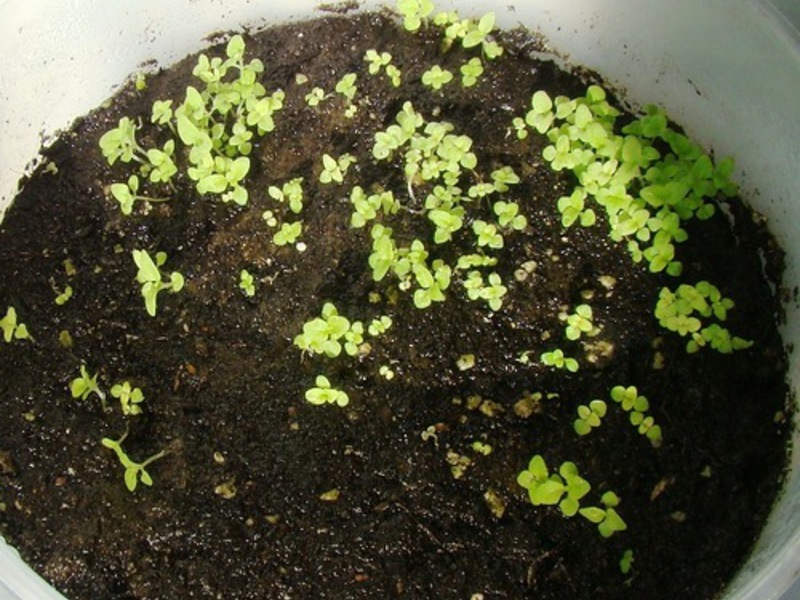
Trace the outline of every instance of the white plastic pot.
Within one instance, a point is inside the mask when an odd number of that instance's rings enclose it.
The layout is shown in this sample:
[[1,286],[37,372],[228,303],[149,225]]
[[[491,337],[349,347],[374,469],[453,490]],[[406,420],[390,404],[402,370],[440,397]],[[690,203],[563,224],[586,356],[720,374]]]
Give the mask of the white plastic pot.
[[[742,192],[756,210],[768,217],[772,230],[788,254],[785,284],[790,289],[800,284],[800,76],[800,7],[795,0],[559,0],[437,0],[438,8],[458,8],[462,14],[496,12],[500,26],[513,27],[521,24],[544,35],[558,52],[601,73],[634,103],[658,102],[696,139],[720,155],[735,155]],[[80,115],[100,104],[138,65],[151,58],[166,66],[205,45],[204,38],[211,32],[314,16],[317,0],[167,0],[0,0],[0,212],[11,202],[19,179],[43,142]],[[787,592],[800,571],[800,459],[795,453],[786,487],[749,561],[730,586],[723,600],[790,600],[800,598],[800,585]],[[0,598],[54,600],[62,597],[43,582],[0,539]],[[794,302],[786,305],[785,341],[800,347],[800,307]],[[790,377],[795,387],[800,380],[800,364],[792,355]],[[379,7],[379,0],[367,0],[363,8]]]

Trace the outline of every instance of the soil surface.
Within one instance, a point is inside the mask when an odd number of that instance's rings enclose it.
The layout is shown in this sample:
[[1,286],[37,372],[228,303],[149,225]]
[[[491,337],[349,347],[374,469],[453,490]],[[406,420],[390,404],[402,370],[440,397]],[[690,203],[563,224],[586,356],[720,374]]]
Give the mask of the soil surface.
[[[446,96],[420,84],[420,75],[434,62],[457,72],[465,51],[442,53],[435,29],[409,36],[383,14],[326,17],[245,36],[248,57],[261,57],[265,88],[287,93],[275,130],[254,142],[246,208],[201,196],[183,174],[175,180],[176,192],[148,183],[148,192],[168,192],[173,199],[122,215],[106,186],[131,174],[131,165],[108,165],[98,149],[98,138],[124,115],[143,118],[142,145],[164,144],[148,117],[154,99],[182,100],[196,57],[148,77],[146,90],[129,85],[107,106],[80,120],[49,149],[0,225],[0,311],[13,305],[34,339],[0,342],[0,532],[36,570],[71,599],[535,598],[539,600],[714,598],[745,559],[776,497],[787,460],[788,426],[785,352],[776,326],[782,255],[760,223],[738,199],[730,200],[708,221],[688,225],[689,239],[677,249],[685,271],[679,280],[633,263],[624,245],[610,241],[603,218],[594,227],[563,229],[555,202],[576,184],[569,173],[551,171],[540,155],[547,139],[535,133],[519,141],[510,130],[512,117],[524,115],[534,91],[581,96],[592,76],[564,72],[521,33],[503,35],[504,51],[472,89],[450,83]],[[371,157],[374,133],[390,125],[407,98],[426,117],[449,122],[474,140],[480,174],[508,164],[523,180],[509,192],[529,221],[523,232],[510,232],[496,268],[509,291],[499,312],[464,298],[455,283],[447,300],[420,311],[390,277],[376,283],[368,266],[369,229],[351,229],[351,188],[388,189],[410,202],[401,169]],[[708,279],[737,303],[725,324],[755,345],[729,355],[684,352],[686,339],[660,328],[652,312],[662,286]],[[607,490],[616,491],[627,530],[606,539],[583,517],[563,518],[557,507],[533,507],[515,478],[536,453],[552,468],[571,460],[592,486],[591,505]],[[365,354],[331,359],[301,353],[291,341],[328,300],[353,321],[390,315],[394,325]],[[636,385],[663,431],[663,445],[655,449],[612,401],[602,426],[583,437],[572,430],[577,408],[617,385]],[[130,253],[135,249],[167,252],[166,272],[181,271],[187,286],[177,294],[161,293],[156,317],[146,314]],[[292,217],[266,190],[302,175],[306,206],[302,215],[304,251],[277,245],[261,213],[270,208],[281,221]],[[125,379],[144,391],[143,414],[126,418],[112,396],[105,412],[96,396],[74,400],[69,387],[83,363],[105,391]],[[127,491],[119,459],[99,441],[128,433],[122,447],[136,461],[164,450],[169,453],[147,467],[154,484]],[[347,71],[358,74],[357,114],[345,119],[343,97],[333,95],[314,110],[303,99],[314,85],[330,91]],[[569,342],[558,314],[590,297],[598,337]],[[366,72],[365,50],[389,51],[404,76],[399,89]],[[303,396],[321,372],[350,397],[347,407],[311,405]],[[321,155],[356,157],[342,184],[320,185]],[[558,347],[580,361],[576,375],[544,366],[537,356]],[[397,234],[429,240],[433,229],[409,212]],[[242,268],[255,275],[256,294],[248,298],[237,285]],[[631,572],[622,574],[619,559],[628,548],[635,552]],[[592,344],[602,340],[613,350],[591,362]],[[69,284],[75,293],[63,306],[53,300]],[[457,360],[473,353],[475,367],[460,371]],[[459,478],[451,469],[460,456],[470,461]],[[472,448],[476,440],[493,447],[487,456]],[[525,262],[531,271],[524,279],[513,276]],[[378,372],[385,364],[395,373],[389,381]],[[527,365],[516,360],[528,350],[532,359]],[[516,403],[528,397],[529,415]]]

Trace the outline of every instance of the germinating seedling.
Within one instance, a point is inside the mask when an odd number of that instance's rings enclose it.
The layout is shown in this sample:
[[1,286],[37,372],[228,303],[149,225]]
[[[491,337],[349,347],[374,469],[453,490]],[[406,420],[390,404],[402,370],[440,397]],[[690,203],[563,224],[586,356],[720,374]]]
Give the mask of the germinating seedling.
[[255,296],[255,284],[253,276],[245,269],[242,269],[240,273],[239,282],[239,288],[243,291],[246,296],[251,297]]
[[349,396],[343,391],[333,388],[328,378],[323,375],[318,375],[315,380],[315,387],[306,391],[305,396],[306,400],[312,404],[318,405],[329,404],[335,404],[341,407],[346,406],[349,402]]
[[70,384],[70,389],[72,397],[76,399],[87,400],[91,394],[97,395],[100,399],[103,410],[105,411],[107,407],[106,400],[106,394],[99,387],[97,381],[98,373],[90,376],[85,365],[82,364],[80,368],[80,376],[72,380]]
[[9,343],[13,340],[32,339],[25,324],[18,322],[16,308],[9,306],[5,316],[0,321],[0,329],[2,329],[4,342]]
[[184,286],[184,278],[179,272],[172,272],[166,279],[159,269],[167,260],[167,255],[163,252],[158,252],[154,261],[146,250],[133,250],[132,255],[138,270],[136,279],[141,286],[141,293],[144,298],[146,310],[150,316],[155,316],[157,309],[157,297],[159,292],[166,291],[177,294]]
[[124,415],[129,416],[134,416],[142,413],[142,409],[139,405],[144,401],[144,395],[141,389],[137,387],[132,387],[128,380],[113,386],[110,391],[112,397],[116,398],[120,401],[121,409]]
[[576,359],[565,356],[564,352],[560,349],[554,349],[556,350],[542,353],[540,359],[543,364],[559,369],[565,369],[573,373],[579,371],[579,365]]
[[119,203],[121,212],[125,215],[129,215],[133,212],[134,203],[138,201],[145,202],[161,202],[168,201],[170,198],[156,198],[144,196],[138,193],[140,186],[140,181],[138,175],[131,175],[126,183],[112,183],[109,189],[112,195]]
[[139,482],[148,486],[152,486],[153,482],[152,478],[146,469],[150,464],[164,457],[168,453],[163,450],[151,456],[140,463],[133,461],[121,447],[128,434],[127,430],[124,435],[117,440],[107,438],[103,438],[101,442],[103,446],[114,451],[119,461],[125,469],[124,476],[125,485],[130,492],[134,492]]

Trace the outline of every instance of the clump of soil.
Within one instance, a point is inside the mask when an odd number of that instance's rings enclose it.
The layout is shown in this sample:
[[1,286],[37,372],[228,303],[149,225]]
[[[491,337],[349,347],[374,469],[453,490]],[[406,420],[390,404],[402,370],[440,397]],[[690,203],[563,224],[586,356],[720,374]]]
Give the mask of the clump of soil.
[[[35,569],[73,600],[171,598],[531,598],[561,600],[713,598],[744,561],[776,497],[787,456],[785,357],[777,327],[780,251],[738,198],[727,201],[711,220],[689,226],[689,238],[677,251],[685,266],[681,281],[709,280],[736,302],[726,326],[755,345],[726,356],[706,349],[689,356],[684,339],[660,328],[652,313],[660,288],[678,280],[633,263],[625,247],[609,240],[606,223],[564,230],[555,201],[576,185],[569,173],[552,171],[541,157],[544,135],[518,140],[509,130],[512,118],[524,114],[536,89],[572,97],[584,94],[588,77],[562,71],[520,33],[503,36],[504,51],[472,89],[452,83],[444,95],[420,84],[420,75],[434,63],[458,71],[460,49],[442,55],[437,31],[408,35],[383,13],[349,17],[333,16],[246,36],[248,57],[259,57],[266,66],[261,83],[287,93],[274,131],[255,141],[245,208],[198,195],[193,181],[179,175],[170,201],[122,215],[106,186],[127,177],[126,165],[109,166],[98,150],[98,139],[124,116],[144,119],[142,141],[156,145],[149,111],[155,99],[182,100],[196,57],[148,77],[146,90],[127,87],[107,106],[80,120],[45,152],[46,163],[30,177],[0,226],[0,309],[13,305],[34,339],[0,344],[0,532]],[[376,283],[368,266],[369,230],[350,228],[352,186],[404,192],[402,174],[371,157],[374,133],[389,126],[407,98],[420,113],[448,122],[475,141],[480,173],[507,164],[523,179],[511,193],[529,222],[523,231],[509,233],[496,269],[509,289],[499,312],[450,292],[447,301],[421,310],[389,279]],[[533,507],[515,479],[534,454],[543,454],[551,468],[572,460],[597,493],[616,491],[627,530],[605,540],[584,518],[563,518],[557,507]],[[394,324],[364,356],[330,359],[303,355],[291,341],[328,300],[352,320],[391,315]],[[581,438],[572,430],[577,406],[604,397],[614,385],[636,385],[663,431],[663,445],[654,448],[613,404],[601,427]],[[285,217],[266,189],[302,175],[306,205],[303,216],[305,251],[277,245],[261,214],[268,208]],[[181,271],[188,284],[179,294],[161,294],[156,317],[146,314],[131,256],[133,249],[167,252],[166,271]],[[112,397],[105,412],[96,398],[73,400],[68,386],[84,363],[105,390],[126,379],[144,391],[143,414],[125,418]],[[592,363],[585,342],[565,340],[559,312],[589,299],[607,351]],[[125,450],[138,461],[163,449],[169,454],[148,467],[155,484],[128,492],[118,458],[99,441],[126,433]],[[357,73],[359,111],[349,120],[339,97],[310,109],[304,98],[313,85],[330,92],[345,72]],[[350,396],[347,407],[310,405],[303,394],[323,372]],[[366,72],[368,50],[389,51],[404,77],[399,89]],[[322,154],[357,158],[342,184],[322,185],[318,179]],[[539,353],[557,347],[580,360],[578,374],[541,365]],[[242,268],[255,275],[256,294],[248,298],[237,285]],[[407,235],[430,239],[431,227],[409,218]],[[621,574],[619,559],[628,548],[635,552],[632,571]],[[53,298],[69,284],[74,297],[58,307]],[[475,366],[462,371],[456,361],[473,353]],[[472,447],[477,440],[493,447],[487,456]],[[385,364],[395,373],[389,381],[378,372]],[[531,273],[515,278],[523,264]],[[517,359],[530,350],[528,365]]]

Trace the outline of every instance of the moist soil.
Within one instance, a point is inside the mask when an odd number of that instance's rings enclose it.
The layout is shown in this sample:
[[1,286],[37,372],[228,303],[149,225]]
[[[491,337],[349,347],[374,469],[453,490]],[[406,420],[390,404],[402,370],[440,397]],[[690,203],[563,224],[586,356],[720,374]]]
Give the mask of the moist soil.
[[[434,62],[457,71],[464,54],[441,54],[439,34],[432,30],[409,36],[384,15],[330,15],[245,36],[248,56],[264,60],[263,85],[287,92],[273,132],[255,142],[248,184],[250,203],[244,208],[198,195],[191,180],[179,175],[171,200],[123,216],[106,187],[128,177],[130,165],[107,165],[97,140],[123,116],[148,117],[154,99],[182,100],[196,57],[147,77],[146,90],[127,85],[109,104],[77,122],[52,145],[5,216],[0,230],[0,307],[14,306],[34,337],[0,347],[0,532],[40,574],[73,600],[184,598],[536,598],[540,600],[713,598],[745,560],[777,495],[788,455],[786,359],[777,327],[781,255],[759,220],[737,199],[727,199],[709,221],[688,225],[689,240],[678,247],[687,283],[707,279],[737,303],[725,325],[755,345],[730,355],[684,352],[685,339],[660,328],[652,313],[660,288],[678,280],[633,263],[624,245],[609,241],[605,220],[592,227],[563,229],[555,202],[576,184],[569,173],[551,171],[541,157],[544,135],[519,140],[508,130],[512,117],[525,114],[534,91],[581,96],[593,75],[564,71],[521,32],[502,35],[505,51],[473,89],[450,83],[446,97],[421,85],[419,76]],[[530,221],[525,231],[509,233],[497,268],[509,289],[499,312],[461,297],[455,284],[447,300],[420,311],[389,279],[376,283],[368,266],[369,231],[349,228],[351,187],[391,189],[409,201],[401,169],[372,159],[373,134],[391,124],[406,98],[425,116],[447,121],[474,140],[481,173],[509,164],[523,179],[510,193]],[[563,518],[557,507],[533,507],[515,478],[536,453],[552,468],[571,460],[592,485],[591,504],[606,490],[616,491],[628,529],[605,540],[585,518]],[[394,326],[364,356],[330,359],[302,354],[291,341],[328,300],[352,320],[390,314]],[[577,406],[604,397],[614,385],[636,385],[663,431],[662,447],[654,449],[613,402],[602,426],[582,438],[572,430]],[[304,176],[304,251],[275,245],[261,213],[271,208],[282,220],[288,211],[268,196],[266,187]],[[184,291],[160,295],[157,317],[146,314],[130,253],[133,249],[167,252],[166,271],[179,270],[187,280]],[[106,412],[96,397],[74,400],[68,387],[84,363],[105,390],[126,379],[144,391],[143,415],[124,417],[113,397]],[[559,312],[588,298],[608,352],[598,355],[586,341],[566,341]],[[123,448],[137,461],[165,449],[168,455],[149,466],[154,486],[127,491],[120,462],[100,441],[127,432]],[[330,91],[344,72],[358,73],[360,108],[353,119],[343,118],[344,100],[334,96],[313,110],[303,100],[313,85]],[[366,73],[365,50],[390,51],[405,80],[399,90]],[[350,395],[347,407],[310,405],[303,397],[320,372]],[[357,157],[343,184],[320,185],[321,155]],[[581,362],[576,375],[543,366],[535,357],[558,346]],[[256,277],[256,294],[248,298],[237,286],[243,267]],[[431,238],[432,229],[408,217],[403,235]],[[147,124],[138,138],[146,148],[163,142]],[[623,575],[618,562],[626,549],[634,551],[633,568]],[[454,476],[451,462],[462,456],[471,460],[461,477]],[[53,298],[69,284],[75,295],[59,307]],[[513,273],[530,260],[537,266],[521,281]],[[462,372],[456,361],[474,353],[475,367]],[[492,445],[488,456],[472,449],[475,440]],[[527,350],[535,358],[526,365],[516,359]],[[381,365],[390,365],[394,379],[379,375]]]

